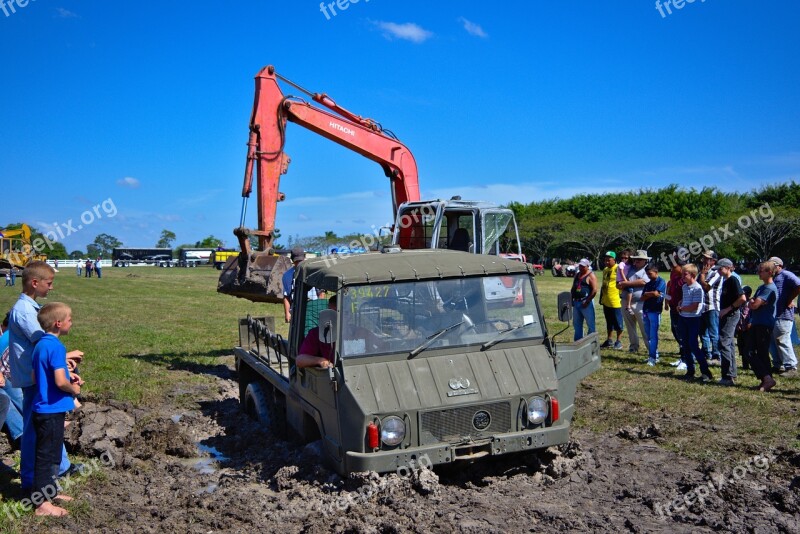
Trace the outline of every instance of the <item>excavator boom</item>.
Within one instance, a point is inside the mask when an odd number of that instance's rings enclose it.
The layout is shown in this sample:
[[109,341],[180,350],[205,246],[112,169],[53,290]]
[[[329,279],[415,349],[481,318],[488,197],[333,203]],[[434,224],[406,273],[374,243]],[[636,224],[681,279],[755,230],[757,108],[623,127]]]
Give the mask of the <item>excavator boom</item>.
[[[291,265],[287,259],[272,253],[277,205],[285,196],[279,192],[280,176],[286,173],[291,160],[284,151],[286,122],[292,122],[343,146],[379,164],[390,181],[394,216],[402,203],[418,201],[420,197],[416,162],[409,149],[372,119],[361,117],[339,106],[325,94],[310,93],[292,82],[278,75],[272,65],[260,70],[255,79],[255,97],[250,123],[250,130],[242,196],[243,206],[240,225],[234,232],[239,241],[241,252],[238,258],[232,259],[226,264],[220,277],[218,291],[255,301],[278,302],[282,301],[281,276]],[[251,230],[244,227],[247,200],[253,191],[253,170],[255,170],[258,205],[258,230]],[[328,109],[318,108],[301,99],[284,95],[278,83],[280,79],[309,95],[313,100]],[[258,236],[260,252],[253,252],[250,245],[250,236]]]

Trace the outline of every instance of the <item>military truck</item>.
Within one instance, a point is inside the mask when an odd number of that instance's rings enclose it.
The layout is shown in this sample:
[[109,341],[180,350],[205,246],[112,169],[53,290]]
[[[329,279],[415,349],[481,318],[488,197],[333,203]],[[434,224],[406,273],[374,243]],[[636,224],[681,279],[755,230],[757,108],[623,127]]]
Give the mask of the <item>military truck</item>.
[[[275,333],[272,318],[247,317],[239,321],[240,344],[235,350],[241,403],[245,411],[280,436],[321,442],[321,461],[342,475],[359,471],[389,472],[410,464],[424,456],[435,465],[544,448],[568,442],[577,382],[600,367],[598,336],[593,334],[576,343],[556,344],[544,321],[531,265],[494,256],[447,250],[396,250],[347,256],[327,256],[303,261],[296,269],[293,294],[294,306],[287,340]],[[330,351],[331,367],[297,367],[296,358],[307,333]],[[305,298],[311,288],[336,297],[335,309],[325,309],[325,301]]]

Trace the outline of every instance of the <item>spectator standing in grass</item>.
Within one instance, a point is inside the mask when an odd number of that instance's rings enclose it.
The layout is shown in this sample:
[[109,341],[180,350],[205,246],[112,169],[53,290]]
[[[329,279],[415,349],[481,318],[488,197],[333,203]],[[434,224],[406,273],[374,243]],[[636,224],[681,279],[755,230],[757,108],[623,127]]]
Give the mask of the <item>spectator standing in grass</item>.
[[725,386],[734,386],[737,375],[736,349],[734,337],[741,314],[740,308],[745,304],[746,300],[743,290],[739,281],[733,274],[733,262],[727,258],[722,258],[715,266],[723,280],[721,291],[719,319],[719,347],[721,358],[721,377],[719,383]]
[[36,389],[33,401],[33,424],[36,435],[33,502],[38,502],[34,497],[39,493],[41,501],[34,513],[39,516],[68,516],[68,511],[53,504],[50,499],[72,501],[71,497],[57,494],[58,485],[56,479],[59,474],[59,467],[64,439],[65,419],[66,413],[74,409],[74,397],[80,393],[81,381],[78,377],[71,377],[67,363],[67,350],[58,337],[68,334],[72,325],[71,309],[66,304],[54,302],[46,304],[39,310],[38,321],[45,332],[34,349],[32,363]]
[[574,278],[571,294],[574,313],[574,340],[577,341],[583,338],[583,323],[586,322],[587,326],[587,335],[591,334],[596,332],[595,313],[593,299],[597,293],[597,284],[596,275],[592,272],[591,263],[588,259],[584,258],[578,264],[578,272]]
[[660,325],[663,308],[664,297],[666,292],[666,283],[659,275],[658,266],[654,263],[650,263],[645,269],[648,279],[642,291],[641,299],[643,302],[643,319],[648,341],[648,366],[655,366],[659,358],[658,347],[658,333]]
[[[680,257],[677,249],[672,255],[672,265],[669,282],[667,284],[667,294],[665,298],[670,314],[671,332],[677,343],[680,355],[683,351],[683,343],[681,334],[680,314],[676,308],[682,299],[683,276],[682,267],[686,264]],[[681,370],[685,370],[685,365],[681,357],[678,360],[671,364]]]
[[11,286],[15,286],[15,284],[17,276],[17,270],[16,266],[12,266],[10,270],[11,282]]
[[745,304],[740,308],[741,314],[740,320],[736,330],[738,341],[737,339],[738,348],[742,361],[742,369],[749,370],[752,359],[751,351],[752,345],[749,340],[750,334],[750,310],[747,304],[752,295],[752,288],[749,286],[742,287],[745,298]]
[[[603,275],[600,298],[607,326],[607,339],[601,346],[601,348],[608,348],[612,347],[618,350],[622,348],[622,344],[620,338],[623,331],[623,324],[620,294],[616,284],[618,266],[616,263],[616,253],[613,251],[607,251],[604,257],[605,266],[603,270]],[[612,332],[616,332],[616,341],[612,343]]]
[[[34,261],[27,265],[22,275],[23,287],[22,293],[12,309],[9,319],[11,380],[15,387],[23,388],[23,433],[21,443],[20,468],[21,485],[24,490],[33,487],[36,435],[33,425],[33,401],[36,391],[36,386],[33,380],[33,354],[34,346],[44,333],[36,317],[41,306],[35,300],[47,296],[52,287],[55,273],[53,268],[43,261]],[[61,473],[73,472],[81,467],[70,463],[65,449],[62,444]],[[81,351],[73,351],[69,354],[83,356]]]
[[702,267],[698,274],[697,281],[702,287],[705,293],[705,310],[702,317],[701,330],[702,348],[710,365],[720,365],[719,338],[719,315],[722,278],[717,271],[713,269],[719,256],[713,251],[707,249],[702,256]]
[[23,404],[22,389],[14,387],[10,380],[9,351],[10,334],[8,330],[9,314],[3,319],[0,337],[0,396],[6,396],[10,401],[6,417],[5,423],[10,443],[13,449],[19,449],[23,430],[23,420],[22,416]]
[[750,310],[750,333],[749,340],[751,344],[751,365],[756,377],[760,379],[759,391],[765,392],[769,391],[777,384],[772,375],[769,352],[769,347],[776,318],[777,289],[773,281],[775,270],[775,264],[768,261],[761,264],[758,269],[758,274],[762,284],[748,302]]
[[645,269],[647,262],[651,259],[644,250],[637,250],[636,255],[630,256],[629,261],[632,265],[626,281],[617,283],[620,292],[621,299],[625,298],[626,293],[630,290],[630,302],[631,308],[623,314],[625,325],[628,329],[628,333],[630,340],[629,352],[635,353],[640,349],[637,325],[645,346],[649,346],[649,338],[644,324],[643,313],[643,304],[641,300],[642,291],[648,279]]
[[10,287],[11,285],[11,279],[10,272],[6,272],[5,277],[5,285],[6,287]]
[[620,290],[621,304],[623,310],[623,314],[628,314],[633,315],[634,313],[632,306],[632,296],[634,292],[633,288],[622,289],[621,284],[628,281],[628,277],[634,272],[632,261],[630,259],[632,252],[629,248],[620,252],[618,259],[617,279],[617,286]]
[[82,259],[78,259],[76,266],[76,273],[78,277],[81,277],[82,273],[82,269],[83,261]]
[[96,261],[94,262],[94,266],[97,277],[99,280],[102,276],[102,274],[101,257],[97,257]]
[[701,349],[699,343],[700,330],[705,303],[703,287],[697,282],[698,268],[693,264],[688,264],[683,267],[684,284],[682,288],[682,299],[678,306],[678,310],[681,314],[682,336],[684,343],[684,349],[682,355],[686,368],[686,373],[683,378],[689,380],[695,379],[695,359],[700,366],[702,382],[710,382],[713,378],[704,353]]
[[783,268],[783,261],[777,257],[773,257],[768,260],[775,265],[774,285],[777,289],[776,320],[772,335],[775,346],[773,357],[773,370],[778,371],[781,377],[790,378],[797,376],[797,359],[791,341],[791,334],[794,321],[795,308],[794,303],[800,292],[800,278],[790,271]]

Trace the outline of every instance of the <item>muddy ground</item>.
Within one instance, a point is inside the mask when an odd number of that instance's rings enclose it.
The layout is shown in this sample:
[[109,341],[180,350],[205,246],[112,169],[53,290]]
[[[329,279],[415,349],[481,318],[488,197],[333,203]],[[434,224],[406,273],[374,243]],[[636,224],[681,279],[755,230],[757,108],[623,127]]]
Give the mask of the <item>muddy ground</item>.
[[[344,479],[318,465],[316,443],[303,447],[274,439],[239,411],[237,386],[230,365],[194,370],[213,376],[214,384],[170,391],[156,413],[113,402],[86,402],[68,430],[68,449],[95,460],[86,463],[87,476],[69,490],[76,498],[71,517],[41,521],[25,515],[16,523],[23,531],[56,532],[220,532],[235,531],[328,532],[546,532],[584,531],[605,532],[800,532],[800,455],[795,451],[772,450],[748,463],[715,465],[688,460],[659,447],[659,426],[620,429],[613,435],[599,435],[583,430],[573,432],[573,441],[558,449],[434,470],[423,469],[380,476],[370,472]],[[3,483],[4,496],[13,495],[14,481]]]

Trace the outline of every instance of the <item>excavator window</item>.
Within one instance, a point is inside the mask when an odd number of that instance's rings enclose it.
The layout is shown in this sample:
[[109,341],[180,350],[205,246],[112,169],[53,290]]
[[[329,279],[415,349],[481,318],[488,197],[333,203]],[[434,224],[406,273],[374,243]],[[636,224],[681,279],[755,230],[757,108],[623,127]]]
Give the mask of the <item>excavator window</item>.
[[472,212],[451,212],[445,214],[440,231],[440,237],[439,248],[445,248],[453,250],[459,250],[467,252],[474,252],[475,235],[473,222],[474,217]]

